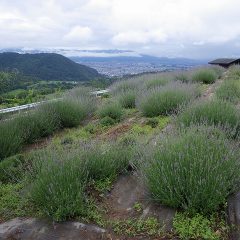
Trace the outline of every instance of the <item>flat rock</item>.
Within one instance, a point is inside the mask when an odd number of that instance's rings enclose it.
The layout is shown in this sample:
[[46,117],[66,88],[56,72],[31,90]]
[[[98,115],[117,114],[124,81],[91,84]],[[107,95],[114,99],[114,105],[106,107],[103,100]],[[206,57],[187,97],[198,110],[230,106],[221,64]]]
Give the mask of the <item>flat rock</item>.
[[231,239],[234,240],[239,240],[240,238],[240,191],[235,194],[231,195],[228,200],[228,207],[227,212],[228,218],[228,222],[230,226],[233,226],[231,234]]
[[172,229],[173,221],[174,215],[175,217],[176,210],[173,209],[160,204],[156,204],[152,201],[149,193],[143,183],[137,175],[133,174],[134,175],[121,176],[115,184],[113,188],[107,201],[110,211],[110,216],[114,218],[127,219],[127,218],[136,216],[136,212],[134,209],[134,205],[137,203],[141,203],[143,210],[140,218],[156,217],[161,224],[165,229],[166,231],[170,231]]
[[0,239],[13,240],[95,240],[106,239],[105,234],[106,233],[105,229],[100,228],[94,225],[85,224],[78,222],[53,223],[48,221],[34,218],[16,218],[12,220],[1,224],[0,225]]

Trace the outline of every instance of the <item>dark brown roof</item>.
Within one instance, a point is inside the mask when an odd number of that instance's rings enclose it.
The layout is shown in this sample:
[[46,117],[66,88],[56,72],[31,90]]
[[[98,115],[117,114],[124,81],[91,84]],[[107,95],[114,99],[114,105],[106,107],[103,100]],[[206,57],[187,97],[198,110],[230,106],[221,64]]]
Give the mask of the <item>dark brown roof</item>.
[[235,62],[236,61],[240,61],[240,58],[219,58],[221,59],[217,59],[209,62],[209,64],[230,64]]

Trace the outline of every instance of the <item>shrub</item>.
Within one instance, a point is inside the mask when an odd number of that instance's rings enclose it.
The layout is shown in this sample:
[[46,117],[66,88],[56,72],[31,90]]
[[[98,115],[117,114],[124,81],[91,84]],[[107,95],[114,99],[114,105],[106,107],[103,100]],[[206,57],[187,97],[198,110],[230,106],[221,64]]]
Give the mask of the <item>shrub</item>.
[[195,72],[192,76],[192,80],[195,82],[199,82],[207,84],[211,84],[215,82],[217,78],[217,75],[214,70],[210,69],[206,69],[208,68],[204,69],[200,69]]
[[103,118],[108,116],[109,117],[115,120],[116,121],[120,121],[121,118],[123,114],[123,112],[122,108],[119,104],[115,103],[108,103],[106,104],[101,106],[99,110],[98,109],[98,114],[100,118]]
[[[30,189],[30,197],[33,203],[45,214],[50,217],[54,220],[59,221],[65,220],[71,217],[78,216],[82,216],[86,214],[85,208],[86,208],[85,198],[85,194],[84,192],[86,183],[85,182],[86,174],[82,165],[78,158],[61,159],[60,154],[55,156],[51,154],[48,160],[45,155],[45,161],[42,161],[43,156],[39,158],[39,161],[36,165],[38,166],[34,168],[33,183]],[[66,154],[61,154],[65,157],[67,157]]]
[[205,128],[201,126],[197,127],[192,127],[177,134],[172,134],[161,141],[154,149],[152,155],[147,154],[147,158],[143,166],[143,175],[154,200],[163,204],[176,208],[182,208],[191,213],[209,213],[216,210],[219,206],[225,202],[228,195],[237,189],[240,178],[239,161],[239,153],[224,136],[224,134],[219,134],[219,130],[214,128]]
[[81,121],[85,119],[87,115],[87,110],[86,112],[85,106],[83,106],[76,101],[68,99],[60,101],[59,101],[52,103],[51,103],[53,110],[57,115],[59,119],[60,123],[60,125],[62,128],[69,127],[74,127],[79,125]]
[[146,124],[151,126],[152,128],[156,128],[157,127],[159,123],[159,119],[157,118],[151,118],[147,120]]
[[116,93],[123,92],[127,92],[131,90],[135,90],[137,86],[137,81],[134,81],[134,79],[128,79],[130,80],[125,80],[119,81],[115,83],[111,86],[111,92],[115,94]]
[[185,104],[191,100],[192,98],[196,96],[196,90],[195,86],[191,86],[186,84],[179,84],[175,83],[175,84],[170,85],[160,89],[161,88],[156,88],[146,92],[139,96],[138,101],[138,107],[142,112],[144,116],[149,117],[153,117],[161,115],[168,115],[173,113],[176,112],[180,105]]
[[240,81],[236,80],[232,80],[228,79],[227,80],[223,82],[219,88],[218,88],[216,92],[216,96],[220,99],[230,101],[234,103],[237,103],[240,99]]
[[18,152],[22,148],[24,140],[20,130],[19,130],[18,126],[14,120],[13,118],[13,120],[9,120],[0,123],[0,160],[2,160],[2,159]]
[[202,101],[192,105],[185,111],[179,115],[177,122],[181,125],[185,126],[189,126],[192,124],[202,124],[202,123],[210,125],[214,125],[222,127],[229,131],[229,134],[234,137],[236,137],[238,133],[240,124],[239,115],[235,106],[228,102],[223,101],[219,100],[214,100],[210,101]]
[[115,124],[117,122],[115,120],[108,116],[105,117],[100,120],[100,123],[104,126],[110,126]]
[[136,93],[136,92],[132,90],[127,90],[129,91],[126,91],[118,93],[118,100],[120,104],[123,108],[133,108],[135,107]]
[[101,146],[95,144],[91,146],[85,150],[82,157],[89,175],[89,178],[95,180],[100,180],[108,178],[113,180],[119,173],[124,172],[127,168],[132,158],[132,148],[130,147],[113,144],[106,146]]
[[60,121],[53,108],[49,105],[50,106],[42,106],[34,111],[24,114],[23,114],[19,116],[14,119],[15,123],[18,127],[20,133],[23,138],[25,144],[26,143],[31,143],[42,137],[48,136],[50,135],[56,130],[60,127]]

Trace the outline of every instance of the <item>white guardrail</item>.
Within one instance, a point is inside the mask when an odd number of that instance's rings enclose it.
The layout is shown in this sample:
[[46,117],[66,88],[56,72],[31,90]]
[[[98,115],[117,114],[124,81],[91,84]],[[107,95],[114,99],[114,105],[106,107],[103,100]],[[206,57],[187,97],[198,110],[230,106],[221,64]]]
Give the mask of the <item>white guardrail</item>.
[[[59,99],[55,99],[47,101],[42,101],[28,104],[14,107],[2,109],[0,109],[0,114],[2,113],[6,113],[15,112],[27,109],[34,108],[46,102],[49,102],[54,100],[58,100]],[[109,93],[110,90],[108,89],[104,89],[106,90],[102,90],[91,92],[91,94],[97,96],[95,97],[100,96],[106,93]]]

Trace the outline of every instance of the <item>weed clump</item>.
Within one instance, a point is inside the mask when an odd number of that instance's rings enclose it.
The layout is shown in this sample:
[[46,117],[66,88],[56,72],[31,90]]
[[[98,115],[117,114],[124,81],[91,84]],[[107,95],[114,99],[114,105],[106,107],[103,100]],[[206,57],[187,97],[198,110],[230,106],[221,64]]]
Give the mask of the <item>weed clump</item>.
[[[218,230],[218,232],[214,230],[213,223],[217,220],[212,217],[212,215],[210,219],[200,214],[196,214],[196,215],[192,217],[185,213],[179,213],[181,212],[177,213],[176,212],[175,218],[174,216],[173,227],[174,227],[176,232],[182,240],[183,239],[200,239],[217,240],[222,239],[220,235],[222,234]],[[227,228],[224,225],[224,223],[222,223],[223,227]]]

